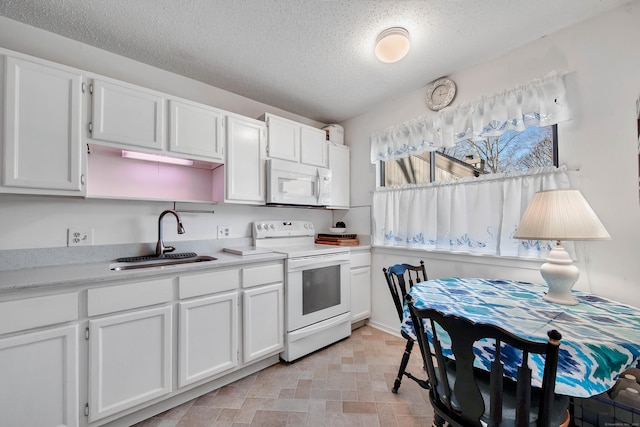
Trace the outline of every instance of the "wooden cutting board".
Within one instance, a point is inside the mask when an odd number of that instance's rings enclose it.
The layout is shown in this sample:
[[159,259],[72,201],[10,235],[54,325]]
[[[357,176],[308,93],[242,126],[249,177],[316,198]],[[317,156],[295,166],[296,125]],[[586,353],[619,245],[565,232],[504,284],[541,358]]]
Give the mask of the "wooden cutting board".
[[331,240],[323,238],[322,239],[316,238],[315,241],[316,245],[317,244],[336,245],[341,246],[355,246],[359,245],[359,239],[346,239],[342,238],[336,239],[331,239]]

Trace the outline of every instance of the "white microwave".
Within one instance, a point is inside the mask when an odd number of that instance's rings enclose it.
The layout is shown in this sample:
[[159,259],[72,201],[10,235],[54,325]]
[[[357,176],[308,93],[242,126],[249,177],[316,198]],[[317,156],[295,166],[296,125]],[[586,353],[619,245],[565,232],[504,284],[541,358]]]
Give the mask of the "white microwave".
[[329,169],[316,167],[278,159],[267,159],[267,203],[281,205],[322,206],[330,206],[331,186],[331,173]]

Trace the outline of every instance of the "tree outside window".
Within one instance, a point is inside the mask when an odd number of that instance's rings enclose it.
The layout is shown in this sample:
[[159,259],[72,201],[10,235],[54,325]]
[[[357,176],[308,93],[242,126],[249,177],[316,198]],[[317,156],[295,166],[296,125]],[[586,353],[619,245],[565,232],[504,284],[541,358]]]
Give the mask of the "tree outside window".
[[534,168],[558,165],[557,154],[557,130],[555,125],[545,127],[531,126],[521,132],[508,131],[499,136],[493,136],[478,140],[469,139],[458,142],[455,147],[441,148],[434,152],[428,152],[399,159],[383,162],[382,185],[393,186],[407,184],[419,184],[447,180],[452,180],[494,173],[523,172]]

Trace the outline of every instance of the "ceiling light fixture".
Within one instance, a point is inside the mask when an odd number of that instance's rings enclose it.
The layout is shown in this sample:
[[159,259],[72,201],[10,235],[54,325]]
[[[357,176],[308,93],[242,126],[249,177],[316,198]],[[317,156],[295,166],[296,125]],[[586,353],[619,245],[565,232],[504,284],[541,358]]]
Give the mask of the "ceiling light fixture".
[[134,151],[122,150],[122,157],[154,162],[158,162],[174,164],[190,166],[193,165],[193,161],[188,159],[177,158],[164,155],[136,152]]
[[398,61],[405,57],[408,52],[410,47],[409,34],[407,30],[401,27],[392,27],[381,32],[376,38],[375,55],[381,61],[387,63],[393,63]]

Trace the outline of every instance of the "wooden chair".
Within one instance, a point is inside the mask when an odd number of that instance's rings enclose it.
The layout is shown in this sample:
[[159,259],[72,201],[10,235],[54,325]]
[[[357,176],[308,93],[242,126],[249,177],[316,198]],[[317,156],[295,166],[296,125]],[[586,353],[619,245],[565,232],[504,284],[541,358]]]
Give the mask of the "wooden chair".
[[[387,268],[382,269],[401,323],[403,320],[403,303],[408,290],[416,283],[428,280],[423,260],[420,265],[416,266],[405,264],[397,264]],[[403,331],[400,332],[407,341],[397,376],[392,389],[393,394],[397,392],[401,384],[403,375],[408,377],[419,383],[424,381],[405,371],[414,345],[413,339]]]
[[[548,331],[548,341],[544,343],[522,339],[497,326],[481,323],[475,323],[463,317],[444,314],[436,309],[417,309],[412,303],[410,294],[406,298],[410,310],[413,325],[427,324],[430,332],[421,327],[421,333],[416,332],[419,347],[427,369],[429,396],[435,413],[434,425],[443,426],[445,421],[452,426],[495,426],[499,425],[528,426],[567,426],[569,422],[569,398],[554,393],[561,334],[555,330]],[[520,350],[518,357],[517,382],[504,376],[504,344]],[[543,354],[545,362],[541,388],[531,387],[532,372],[527,363],[530,354]],[[474,343],[482,339],[486,340],[483,354],[491,359],[491,372],[474,368]],[[444,356],[436,324],[446,332],[450,341],[454,360]]]

